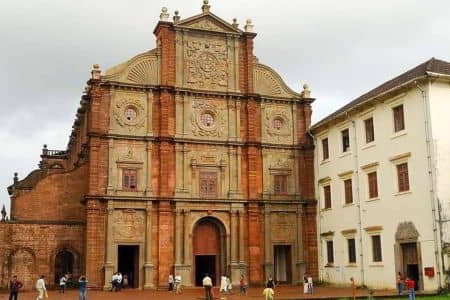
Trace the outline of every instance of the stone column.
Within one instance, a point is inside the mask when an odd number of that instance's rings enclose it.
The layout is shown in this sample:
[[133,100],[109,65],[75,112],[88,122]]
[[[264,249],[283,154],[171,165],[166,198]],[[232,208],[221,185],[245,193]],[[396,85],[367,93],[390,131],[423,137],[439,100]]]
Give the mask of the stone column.
[[152,194],[152,142],[148,141],[147,142],[146,151],[147,155],[146,164],[146,190],[145,192],[146,196],[151,196]]
[[272,247],[271,231],[270,216],[271,212],[270,205],[266,204],[264,208],[264,235],[265,239],[264,246],[265,251],[264,260],[264,269],[266,280],[270,274],[274,275],[273,274],[273,258],[272,251],[273,245]]
[[176,213],[176,217],[175,238],[175,265],[176,267],[181,265],[182,263],[182,245],[183,223],[183,219],[182,210],[177,208]]
[[113,226],[114,222],[113,219],[114,207],[112,201],[108,201],[107,212],[107,230],[106,247],[106,251],[105,274],[105,279],[104,290],[111,290],[111,280],[114,269],[113,258],[113,249],[114,245],[113,236]]
[[191,269],[192,253],[191,242],[190,235],[191,237],[190,228],[190,211],[185,209],[183,212],[184,214],[182,221],[180,233],[182,233],[183,239],[182,243],[183,255],[181,255],[183,258],[183,265],[176,267],[176,271],[182,276],[182,284],[185,286],[193,286]]
[[245,264],[244,249],[244,211],[240,210],[242,211],[239,211],[239,260],[241,265],[244,264]]
[[240,272],[239,260],[238,255],[239,238],[238,233],[238,222],[237,211],[232,209],[231,214],[231,280],[233,285],[235,285],[239,284]]
[[147,136],[153,136],[153,94],[153,90],[150,90],[147,94],[147,108],[148,112],[147,116],[148,120],[147,125]]
[[109,158],[108,163],[108,179],[107,194],[109,195],[113,195],[114,193],[115,186],[114,179],[115,178],[114,173],[114,164],[115,166],[114,159],[114,140],[111,138],[110,140],[109,138],[108,153]]
[[300,204],[297,209],[297,214],[296,212],[297,220],[297,245],[296,243],[297,251],[297,260],[296,264],[297,270],[297,284],[302,285],[303,280],[303,276],[305,272],[304,252],[303,233],[303,208]]
[[144,279],[145,279],[144,284],[144,289],[154,289],[153,279],[153,275],[152,252],[152,217],[153,211],[152,206],[152,202],[148,202],[146,210],[146,226],[145,239],[146,243],[145,248],[145,259],[144,270],[145,274]]

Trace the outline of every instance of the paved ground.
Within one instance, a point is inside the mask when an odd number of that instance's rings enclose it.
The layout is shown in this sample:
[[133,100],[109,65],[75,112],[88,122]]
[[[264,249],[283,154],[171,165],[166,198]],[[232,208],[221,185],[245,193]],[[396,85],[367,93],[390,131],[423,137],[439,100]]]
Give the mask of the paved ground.
[[[172,300],[200,300],[204,298],[204,294],[203,289],[197,288],[184,290],[179,296],[172,292],[162,291],[153,291],[125,290],[116,293],[97,291],[89,291],[88,296],[89,300],[139,300],[143,299]],[[290,287],[278,287],[275,291],[275,299],[296,299],[313,298],[317,299],[324,298],[330,298],[334,297],[338,298],[351,296],[351,288],[318,287],[313,295],[304,295],[303,290],[298,287]],[[262,288],[251,288],[246,296],[240,296],[239,294],[225,295],[219,295],[224,300],[250,300],[263,299],[262,294]],[[48,300],[55,300],[78,299],[78,293],[74,290],[69,290],[64,294],[60,294],[56,291],[50,291]],[[19,294],[19,300],[34,300],[37,293],[31,292]],[[382,296],[395,295],[395,291],[389,290],[384,291],[377,291],[374,296]],[[357,296],[368,297],[367,290],[357,290]],[[8,299],[7,294],[0,294],[0,300],[4,300]]]

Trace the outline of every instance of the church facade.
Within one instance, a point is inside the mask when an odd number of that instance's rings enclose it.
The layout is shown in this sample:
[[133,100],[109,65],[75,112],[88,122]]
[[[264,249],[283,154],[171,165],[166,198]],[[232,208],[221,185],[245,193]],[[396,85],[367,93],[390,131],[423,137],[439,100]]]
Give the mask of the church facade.
[[313,99],[307,86],[300,92],[292,91],[274,70],[258,61],[253,52],[253,41],[256,36],[250,19],[242,30],[236,22],[229,23],[211,13],[208,1],[204,1],[201,14],[183,20],[176,11],[171,21],[165,8],[154,31],[158,46],[102,73],[98,65],[94,65],[91,78],[81,100],[66,151],[42,150],[40,168],[21,180],[15,176],[13,185],[8,188],[11,198],[11,221],[0,224],[0,263],[2,267],[1,279],[3,283],[13,274],[30,277],[26,282],[29,288],[40,273],[46,275],[50,283],[62,273],[86,274],[92,288],[109,289],[112,274],[118,271],[128,275],[130,283],[135,288],[149,289],[166,286],[169,274],[181,274],[184,286],[198,286],[204,273],[209,273],[216,284],[222,274],[228,274],[235,284],[242,273],[254,285],[262,285],[270,274],[279,282],[299,284],[305,272],[318,278],[318,259],[314,181],[314,144],[307,132],[310,126]]

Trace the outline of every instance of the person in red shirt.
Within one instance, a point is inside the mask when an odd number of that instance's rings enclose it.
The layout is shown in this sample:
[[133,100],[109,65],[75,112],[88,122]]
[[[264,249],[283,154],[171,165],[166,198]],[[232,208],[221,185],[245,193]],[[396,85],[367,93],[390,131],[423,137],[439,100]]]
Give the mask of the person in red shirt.
[[13,276],[13,278],[10,282],[8,288],[9,286],[9,300],[18,300],[18,295],[19,291],[23,286],[22,282],[18,281],[17,276]]
[[406,283],[408,290],[408,294],[409,300],[415,300],[415,281],[412,279],[408,277],[407,276]]

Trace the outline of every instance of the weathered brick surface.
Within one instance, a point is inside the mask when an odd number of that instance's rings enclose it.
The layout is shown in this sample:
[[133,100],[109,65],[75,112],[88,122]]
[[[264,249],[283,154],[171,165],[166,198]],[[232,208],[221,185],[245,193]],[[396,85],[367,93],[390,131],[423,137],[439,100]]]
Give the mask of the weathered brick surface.
[[28,190],[21,191],[15,201],[14,211],[11,213],[19,220],[50,220],[54,221],[71,220],[85,220],[85,215],[84,206],[80,203],[87,191],[87,185],[88,167],[86,164],[76,169],[67,172],[52,174],[45,177],[36,184],[32,190]]
[[306,247],[305,255],[306,267],[306,272],[312,276],[313,278],[318,279],[319,274],[318,267],[318,252],[317,235],[316,212],[316,206],[315,202],[305,206],[305,216],[303,219],[303,226],[304,232],[303,232],[305,243],[304,247]]
[[0,286],[5,287],[10,277],[16,275],[24,284],[24,290],[33,290],[35,282],[40,275],[44,275],[49,286],[53,287],[55,283],[55,277],[61,274],[55,274],[55,257],[61,250],[66,250],[72,253],[74,257],[74,276],[79,276],[84,267],[84,263],[82,259],[84,252],[84,225],[59,225],[37,224],[25,224],[17,222],[18,223],[0,223],[0,264],[1,268],[0,281]]

